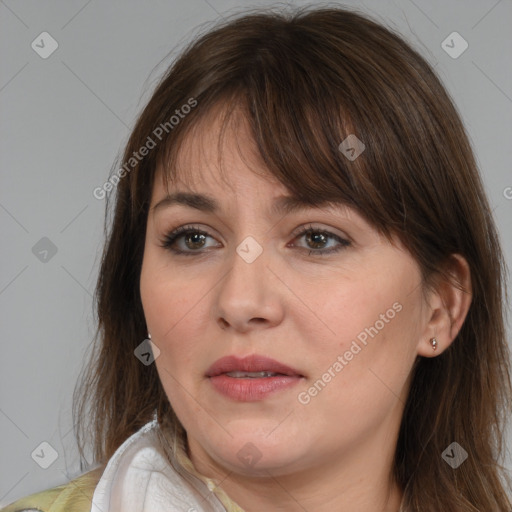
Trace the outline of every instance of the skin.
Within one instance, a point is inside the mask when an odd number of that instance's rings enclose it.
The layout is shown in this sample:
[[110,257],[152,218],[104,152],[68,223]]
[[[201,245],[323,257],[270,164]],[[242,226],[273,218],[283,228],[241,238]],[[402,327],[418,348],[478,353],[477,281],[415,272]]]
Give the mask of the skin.
[[[397,240],[392,245],[355,211],[340,205],[282,215],[268,213],[276,197],[289,194],[285,187],[265,172],[242,117],[226,131],[222,152],[222,175],[218,165],[219,116],[207,116],[180,148],[177,168],[182,178],[165,189],[161,169],[157,170],[148,219],[140,288],[148,329],[161,352],[155,363],[165,391],[187,433],[189,456],[200,473],[219,480],[224,491],[246,511],[398,511],[403,493],[392,477],[392,463],[413,365],[418,355],[431,358],[442,353],[456,337],[469,307],[471,296],[446,283],[424,294],[418,264]],[[217,393],[204,373],[218,358],[233,354],[241,357],[252,354],[265,355],[299,370],[304,377],[297,385],[259,401],[237,402]],[[403,306],[361,349],[306,405],[298,400],[299,393],[307,391],[349,349],[359,333],[374,325],[396,302]],[[220,203],[220,211],[211,214],[181,204],[152,209],[168,193],[176,190],[209,194]],[[307,251],[340,246],[332,236],[323,243],[294,235],[296,228],[309,225],[349,240],[351,245],[331,254],[310,256]],[[174,245],[194,255],[175,255],[161,242],[172,229],[191,224],[209,234],[204,240],[179,238]],[[247,236],[252,236],[264,251],[249,264],[235,250]],[[453,257],[452,271],[469,288],[469,268],[461,256]],[[236,456],[248,442],[261,458],[251,465]],[[435,353],[429,341],[434,335],[439,343]]]

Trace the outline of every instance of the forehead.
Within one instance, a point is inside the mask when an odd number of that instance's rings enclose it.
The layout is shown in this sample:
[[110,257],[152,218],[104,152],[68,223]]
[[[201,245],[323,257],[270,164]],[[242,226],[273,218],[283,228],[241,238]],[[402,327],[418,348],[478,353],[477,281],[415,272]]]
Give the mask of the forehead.
[[174,152],[166,165],[159,165],[156,171],[155,185],[161,187],[167,182],[161,178],[168,178],[168,189],[181,188],[199,189],[218,187],[234,189],[249,182],[264,181],[281,193],[286,193],[287,189],[270,171],[263,161],[244,111],[240,106],[229,108],[223,105],[215,105],[206,113],[189,126],[177,143]]
[[[350,219],[362,230],[373,231],[365,216],[341,199],[331,186],[322,193],[305,194],[301,190],[309,190],[308,186],[298,188],[294,193],[274,175],[264,161],[252,132],[248,118],[243,108],[229,108],[217,106],[191,124],[177,143],[174,153],[166,165],[157,167],[151,203],[152,214],[170,207],[187,207],[192,210],[230,217],[244,207],[247,199],[251,202],[257,194],[263,208],[260,212],[266,217],[274,220],[292,214],[305,214],[320,210],[334,220],[341,218]],[[315,180],[315,171],[293,168],[293,172],[299,173],[303,172],[308,176],[303,180],[299,174],[297,182]],[[322,181],[319,175],[316,181]]]
[[194,122],[186,131],[180,141],[170,165],[157,168],[153,197],[153,210],[160,210],[167,206],[182,205],[207,212],[218,213],[227,207],[226,200],[238,202],[255,195],[268,202],[268,212],[270,216],[291,214],[318,208],[347,216],[355,213],[344,203],[333,199],[329,200],[319,197],[297,197],[273,174],[266,165],[259,151],[244,109],[238,105],[231,109],[223,104],[217,104],[209,112]]

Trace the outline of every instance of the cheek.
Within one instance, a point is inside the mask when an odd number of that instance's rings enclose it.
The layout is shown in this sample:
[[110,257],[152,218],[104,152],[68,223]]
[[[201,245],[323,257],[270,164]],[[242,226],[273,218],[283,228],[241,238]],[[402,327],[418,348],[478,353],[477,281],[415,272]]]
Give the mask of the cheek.
[[[374,415],[376,419],[400,401],[406,402],[406,383],[416,356],[415,348],[418,336],[418,324],[416,310],[411,303],[404,304],[400,301],[394,301],[391,308],[377,308],[371,316],[361,315],[366,321],[351,322],[350,332],[336,345],[337,351],[331,351],[329,360],[325,362],[321,372],[318,376],[322,382],[319,383],[325,402],[321,408],[325,410],[331,410],[334,416],[342,410],[350,411],[356,416],[360,413],[366,415]],[[326,374],[329,370],[337,376],[322,389],[323,382],[330,379],[330,375]]]
[[411,275],[392,276],[389,272],[363,278],[324,287],[322,294],[316,293],[317,298],[315,316],[323,321],[312,320],[311,314],[306,317],[296,316],[296,321],[300,322],[306,345],[305,349],[314,355],[314,374],[311,379],[314,383],[321,379],[317,387],[323,391],[324,387],[330,389],[325,398],[332,393],[332,400],[350,400],[357,407],[357,400],[373,401],[372,397],[382,396],[386,391],[386,383],[398,393],[413,364],[421,325],[421,299],[419,287],[415,291],[411,285],[414,281]]
[[201,329],[201,323],[205,317],[205,298],[209,291],[205,284],[188,276],[186,279],[177,271],[154,261],[148,256],[143,263],[140,284],[141,298],[145,317],[153,340],[162,352],[157,360],[157,366],[163,363],[170,371],[175,372],[175,366],[188,366],[193,359],[195,333]]
[[[178,269],[174,268],[151,248],[146,248],[144,259],[141,271],[140,290],[144,313],[148,324],[161,338],[180,324],[201,300],[208,291],[204,283],[187,273],[182,272]],[[191,321],[189,316],[186,321]]]
[[301,294],[310,307],[308,314],[294,315],[297,322],[301,323],[303,332],[307,334],[307,340],[315,342],[319,349],[319,354],[329,355],[333,353],[342,354],[350,349],[354,340],[362,347],[368,346],[371,339],[378,339],[383,343],[385,337],[382,335],[391,330],[391,326],[400,322],[401,313],[396,311],[402,307],[397,303],[400,296],[395,288],[386,283],[380,285],[373,279],[368,280],[361,278],[332,282],[328,286],[303,288]]

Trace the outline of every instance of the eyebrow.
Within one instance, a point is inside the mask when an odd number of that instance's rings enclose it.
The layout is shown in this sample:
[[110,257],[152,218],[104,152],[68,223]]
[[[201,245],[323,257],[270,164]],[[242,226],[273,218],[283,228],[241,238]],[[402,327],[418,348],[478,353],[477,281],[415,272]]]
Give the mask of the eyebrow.
[[[175,205],[182,205],[205,212],[214,213],[218,212],[220,209],[218,202],[212,197],[204,194],[184,192],[176,192],[166,196],[152,207],[153,214],[158,210]],[[292,196],[280,196],[275,200],[271,210],[271,214],[289,214],[314,208],[331,205],[342,206],[342,201],[329,201],[325,200],[319,201],[308,201]]]

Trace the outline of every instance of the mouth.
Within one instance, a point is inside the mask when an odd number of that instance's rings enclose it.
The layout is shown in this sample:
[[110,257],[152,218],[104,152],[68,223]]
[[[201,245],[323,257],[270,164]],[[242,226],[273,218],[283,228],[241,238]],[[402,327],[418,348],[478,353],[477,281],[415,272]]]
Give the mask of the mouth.
[[278,376],[301,377],[305,377],[299,371],[284,364],[267,357],[258,355],[253,355],[243,358],[239,358],[235,356],[230,356],[224,357],[216,361],[206,372],[206,377],[215,377],[223,374],[232,378],[254,379],[269,378]]
[[240,402],[250,402],[261,401],[273,394],[290,388],[299,383],[305,376],[300,372],[284,364],[269,358],[257,355],[253,355],[243,358],[229,356],[219,359],[209,368],[206,374],[214,389],[226,398]]
[[224,374],[229,377],[236,378],[247,378],[251,379],[258,378],[264,378],[280,376],[286,375],[285,374],[267,371],[253,372],[234,371],[232,372],[228,372]]

